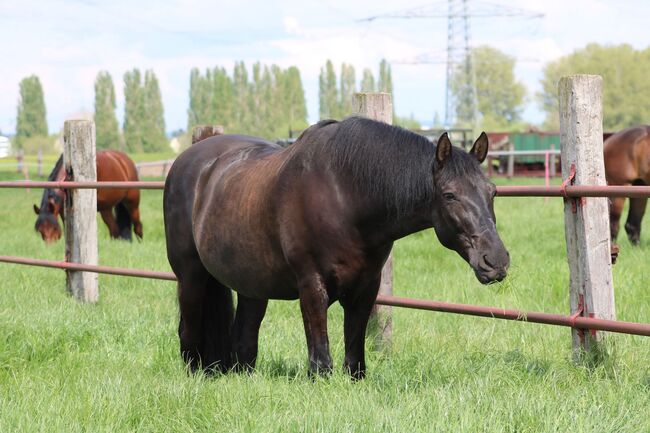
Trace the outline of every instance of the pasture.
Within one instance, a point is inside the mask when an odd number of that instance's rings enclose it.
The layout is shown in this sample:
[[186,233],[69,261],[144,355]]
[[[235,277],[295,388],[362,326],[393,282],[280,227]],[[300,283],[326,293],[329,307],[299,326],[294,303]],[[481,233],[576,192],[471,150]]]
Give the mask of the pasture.
[[[153,431],[297,432],[302,431],[351,432],[363,431],[508,432],[650,432],[650,339],[642,337],[612,334],[616,355],[605,365],[591,367],[572,363],[570,329],[564,328],[393,308],[393,348],[383,353],[368,351],[368,377],[359,383],[351,382],[341,368],[343,357],[342,312],[337,303],[329,309],[330,340],[336,372],[328,379],[308,377],[305,337],[298,302],[272,301],[260,332],[260,351],[256,372],[213,377],[187,376],[178,349],[175,283],[100,275],[100,303],[83,306],[66,294],[63,271],[3,264],[0,285],[0,432]],[[440,246],[432,230],[418,233],[395,243],[394,295],[567,314],[569,301],[562,200],[537,198],[496,198],[497,227],[512,257],[510,276],[500,284],[482,286],[462,258]],[[142,191],[141,213],[144,226],[144,242],[110,241],[106,228],[99,224],[99,264],[168,271],[162,219],[162,191]],[[35,218],[31,205],[40,201],[41,189],[25,190],[0,190],[0,253],[51,259],[63,258],[63,242],[47,247],[33,229]],[[650,294],[646,267],[650,260],[650,225],[646,224],[641,236],[641,248],[632,248],[623,235],[619,239],[622,250],[614,270],[617,318],[625,321],[650,322]],[[507,184],[523,184],[531,181],[517,178]]]

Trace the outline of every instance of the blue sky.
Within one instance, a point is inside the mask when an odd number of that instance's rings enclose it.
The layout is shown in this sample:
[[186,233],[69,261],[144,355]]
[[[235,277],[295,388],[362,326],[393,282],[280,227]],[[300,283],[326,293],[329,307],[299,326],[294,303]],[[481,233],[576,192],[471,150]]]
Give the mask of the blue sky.
[[[186,126],[190,68],[224,66],[231,71],[234,61],[243,60],[250,66],[255,61],[300,67],[306,93],[310,123],[318,118],[318,72],[329,57],[339,69],[342,62],[354,64],[359,79],[362,68],[369,67],[376,71],[382,57],[390,61],[411,59],[423,53],[432,53],[434,58],[445,59],[447,24],[445,19],[385,19],[359,23],[362,18],[423,6],[446,12],[446,1],[403,0],[399,2],[380,0],[250,0],[228,1],[189,0],[154,1],[148,0],[47,0],[0,0],[0,131],[14,132],[19,80],[31,74],[39,75],[44,87],[50,131],[58,131],[66,118],[80,112],[93,110],[93,83],[98,70],[109,70],[116,84],[118,120],[123,118],[123,73],[131,68],[154,69],[160,81],[168,131]],[[639,49],[650,45],[647,23],[650,7],[649,1],[561,0],[524,0],[515,2],[495,1],[490,4],[509,5],[544,14],[543,19],[502,18],[470,20],[471,45],[489,44],[518,59],[515,76],[528,87],[528,104],[523,117],[530,122],[540,122],[542,117],[534,97],[544,64],[593,42],[608,44],[628,43]],[[430,123],[436,111],[444,118],[445,64],[413,65],[392,63],[396,112],[403,116],[413,115],[423,123]],[[488,3],[469,0],[470,6]]]

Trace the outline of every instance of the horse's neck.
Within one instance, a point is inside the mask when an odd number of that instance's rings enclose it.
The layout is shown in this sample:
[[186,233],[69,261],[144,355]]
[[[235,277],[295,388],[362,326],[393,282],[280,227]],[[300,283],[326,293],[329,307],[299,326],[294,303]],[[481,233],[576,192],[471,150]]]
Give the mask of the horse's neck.
[[362,221],[359,228],[369,243],[375,245],[382,245],[390,243],[413,233],[432,227],[433,223],[432,219],[433,211],[429,206],[420,206],[410,210],[398,213],[389,211],[379,206],[373,211],[368,212],[366,217]]

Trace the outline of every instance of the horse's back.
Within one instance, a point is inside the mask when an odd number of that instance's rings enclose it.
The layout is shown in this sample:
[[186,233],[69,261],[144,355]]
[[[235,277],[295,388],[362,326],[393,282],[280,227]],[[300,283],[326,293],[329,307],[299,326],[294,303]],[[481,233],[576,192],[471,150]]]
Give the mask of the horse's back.
[[607,182],[614,185],[631,183],[639,179],[644,180],[647,184],[650,180],[650,126],[644,125],[639,125],[618,132],[612,135],[605,140],[603,147]]

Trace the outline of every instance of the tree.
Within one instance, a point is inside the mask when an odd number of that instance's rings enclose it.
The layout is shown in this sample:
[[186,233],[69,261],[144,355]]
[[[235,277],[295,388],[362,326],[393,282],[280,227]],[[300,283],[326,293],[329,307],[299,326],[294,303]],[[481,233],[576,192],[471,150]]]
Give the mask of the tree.
[[[285,70],[276,65],[263,65],[258,62],[252,66],[251,82],[244,62],[236,62],[231,80],[224,68],[217,67],[207,72],[205,77],[195,68],[190,75],[190,107],[188,111],[188,123],[190,127],[198,123],[219,124],[223,125],[227,131],[261,136],[270,139],[285,138],[290,131],[303,130],[307,125],[307,114],[305,98],[299,71],[295,66]],[[205,80],[210,80],[211,85],[205,85]]]
[[234,126],[233,116],[234,108],[233,83],[224,68],[215,67],[212,72],[212,78],[213,82],[211,88],[212,91],[211,104],[213,116],[212,122],[223,126],[226,131],[232,130]]
[[325,68],[321,68],[319,79],[320,87],[319,91],[320,119],[336,118],[339,112],[338,97],[336,74],[332,62],[328,59],[326,63]]
[[248,73],[245,65],[243,61],[235,63],[233,75],[234,116],[234,132],[247,133],[251,130],[250,93],[250,86],[248,82]]
[[361,92],[375,92],[375,82],[374,77],[371,70],[367,68],[363,70],[363,77],[361,83]]
[[288,130],[293,133],[295,131],[300,131],[308,127],[307,114],[307,110],[305,96],[299,69],[294,66],[290,66],[287,71],[286,100],[288,108]]
[[143,126],[145,117],[144,112],[144,90],[143,92],[141,73],[137,68],[131,71],[127,71],[124,75],[125,113],[124,117],[123,132],[127,151],[132,152],[143,152]]
[[22,79],[19,85],[20,91],[20,97],[17,109],[17,116],[16,133],[14,141],[18,148],[22,148],[25,139],[33,137],[47,137],[48,132],[43,90],[39,78],[35,75]]
[[650,67],[650,48],[636,50],[631,46],[626,44],[610,46],[604,46],[597,44],[590,44],[585,47],[546,65],[543,70],[542,91],[536,95],[541,108],[546,114],[544,125],[546,129],[559,130],[559,122],[558,81],[563,76],[577,74],[595,74],[603,76],[603,128],[608,131],[616,131],[636,124],[647,123],[650,116],[650,107],[647,96],[650,92],[650,82],[647,78],[647,72]]
[[378,87],[378,91],[388,93],[392,95],[393,90],[392,75],[390,64],[383,58],[380,63]]
[[470,56],[475,72],[476,111],[481,119],[474,119],[473,96],[467,93],[475,90],[466,84],[471,81],[464,63],[459,65],[452,77],[452,90],[456,104],[457,124],[464,126],[475,126],[474,121],[478,120],[482,129],[516,129],[520,127],[521,117],[525,102],[526,88],[521,82],[517,81],[514,75],[515,60],[499,50],[488,46],[481,46],[471,50]]
[[151,70],[145,71],[144,86],[144,121],[143,126],[142,145],[145,152],[165,151],[168,147],[168,142],[165,131],[164,110],[158,81],[155,73]]
[[119,126],[115,112],[116,106],[115,90],[111,76],[107,71],[100,71],[97,75],[94,86],[95,90],[95,110],[94,119],[96,127],[96,145],[98,149],[120,148],[120,137]]
[[343,63],[341,68],[340,89],[339,97],[340,97],[338,118],[343,118],[352,114],[353,106],[353,98],[356,91],[356,85],[355,70],[353,66]]

